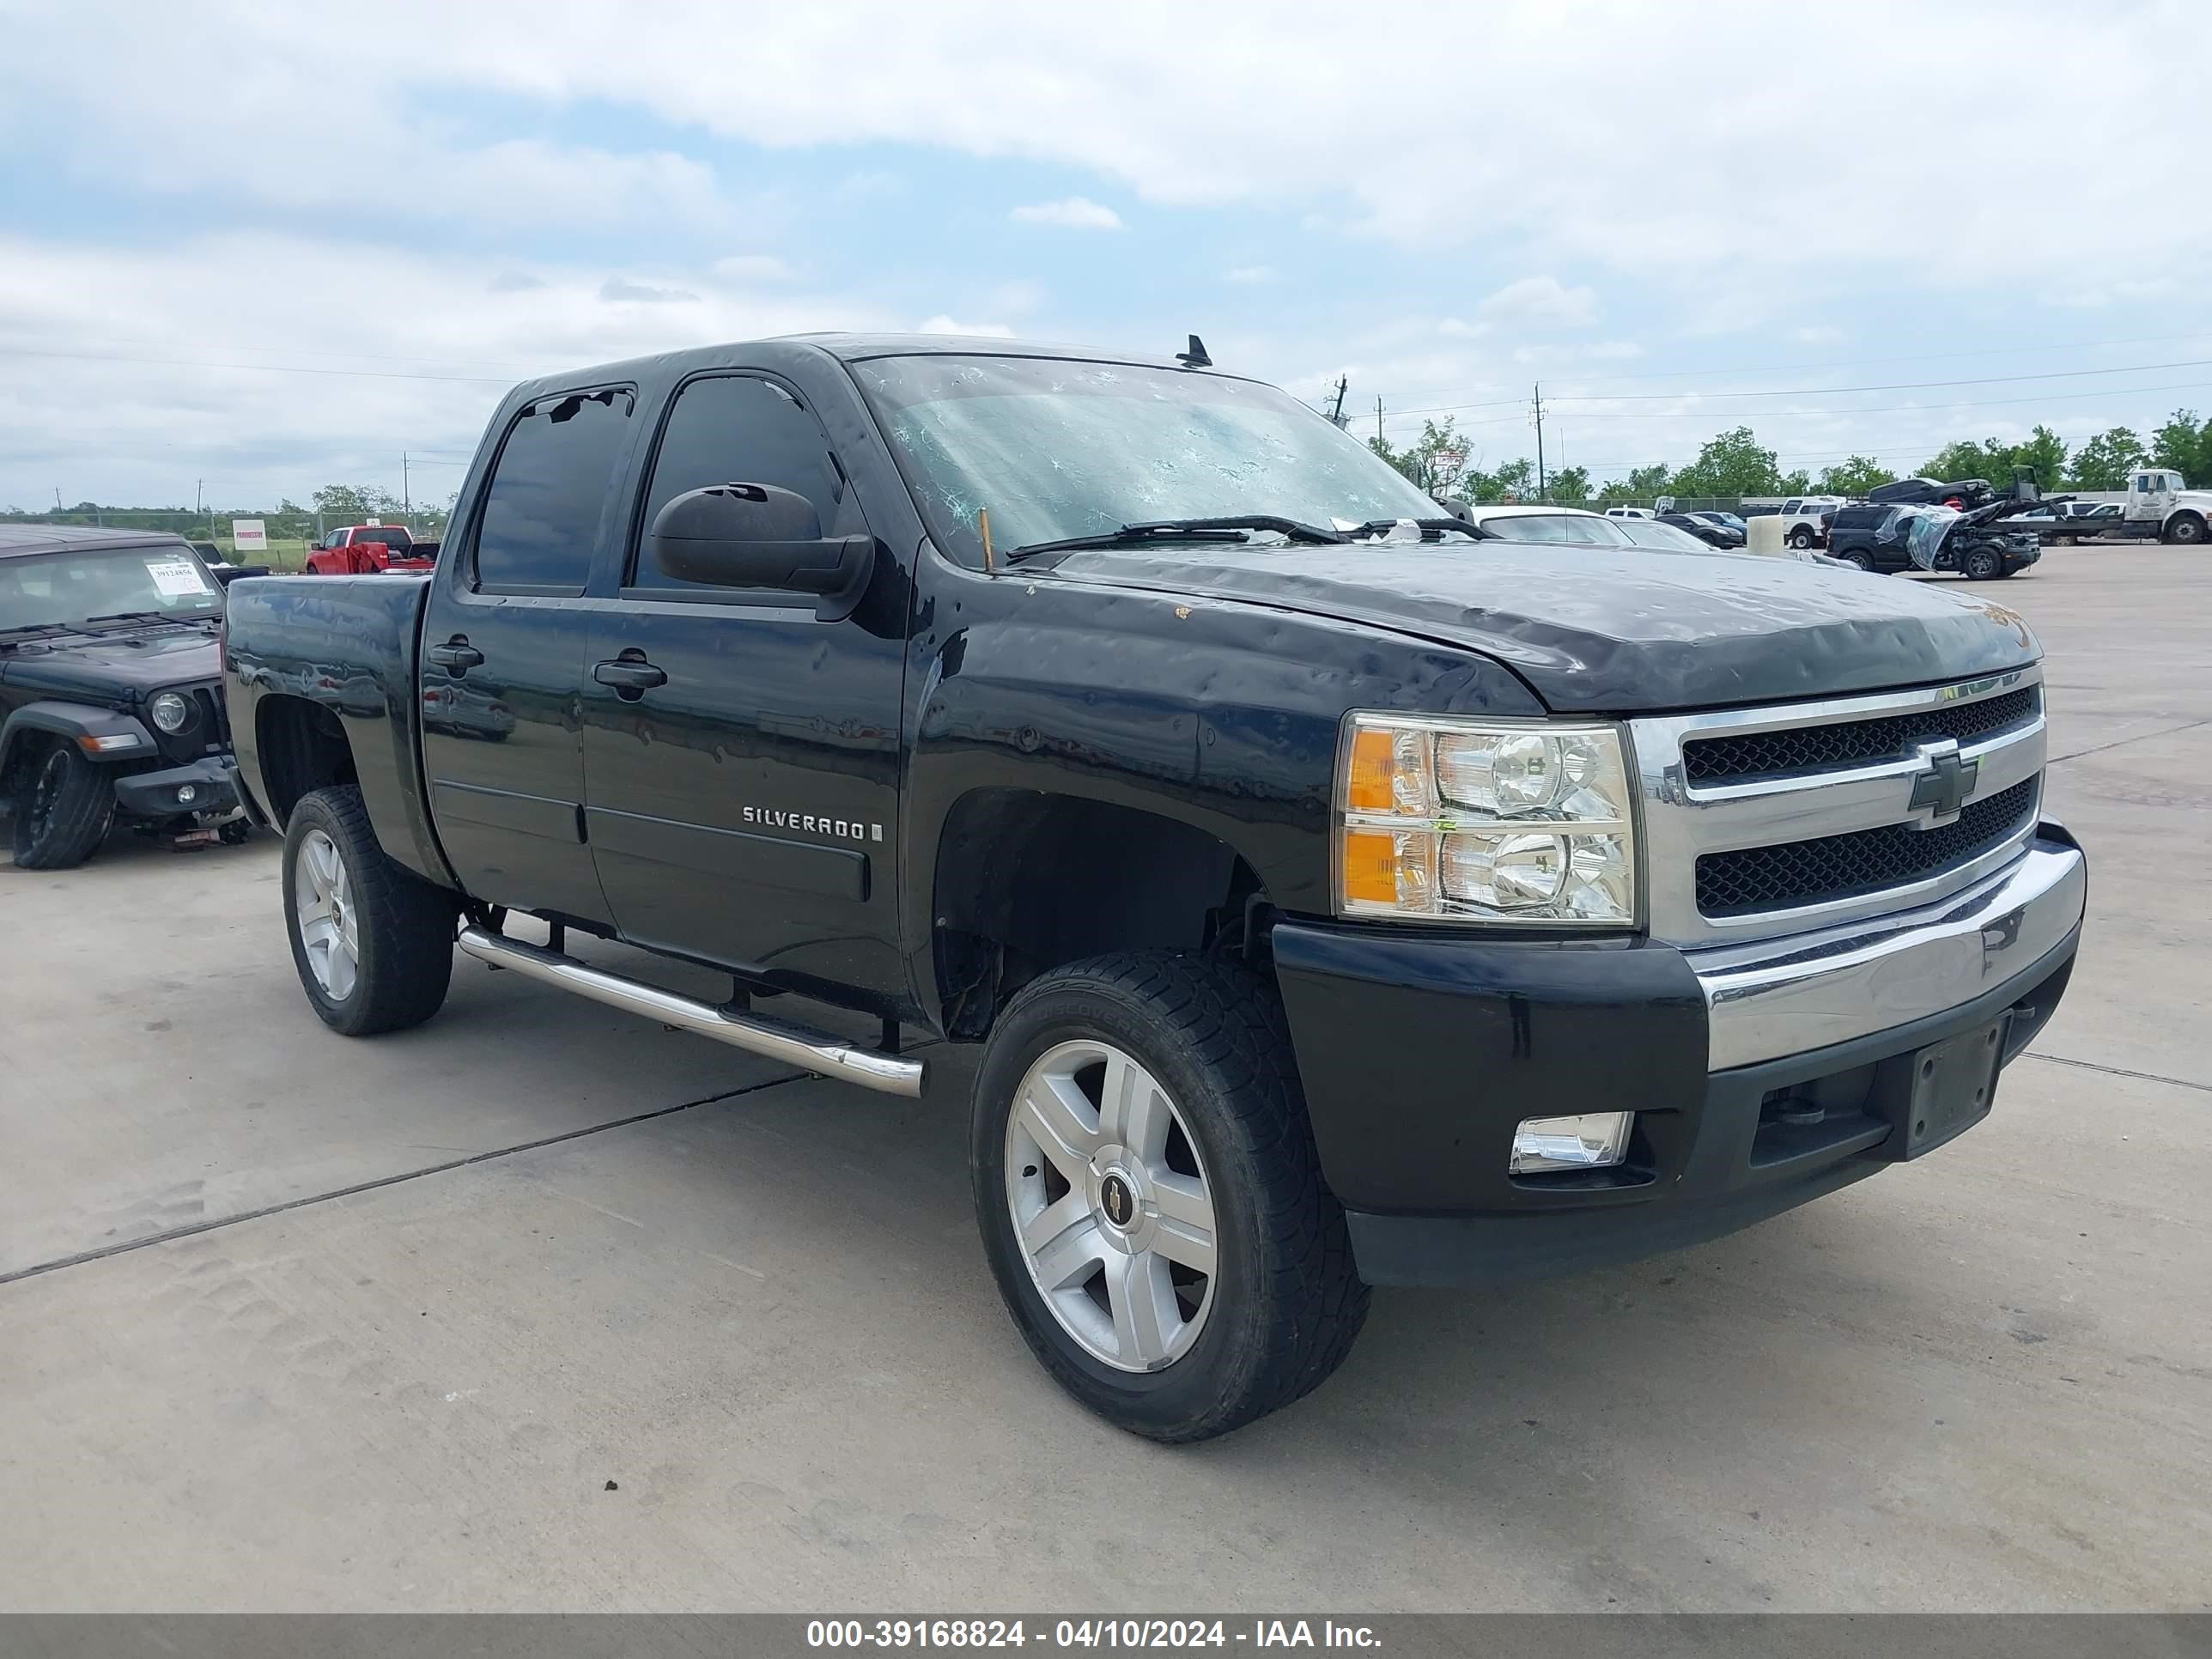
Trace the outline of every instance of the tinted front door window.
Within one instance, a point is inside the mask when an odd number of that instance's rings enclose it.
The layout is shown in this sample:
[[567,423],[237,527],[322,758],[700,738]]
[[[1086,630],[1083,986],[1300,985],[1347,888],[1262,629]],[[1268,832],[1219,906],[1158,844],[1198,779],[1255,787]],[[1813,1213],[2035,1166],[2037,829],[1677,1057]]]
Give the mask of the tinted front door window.
[[822,535],[845,534],[849,499],[819,423],[790,394],[774,382],[750,376],[722,376],[694,381],[683,389],[662,433],[642,514],[630,585],[641,586],[684,586],[680,580],[662,571],[652,556],[647,532],[661,509],[676,496],[694,489],[733,482],[767,484],[794,491],[813,504]]

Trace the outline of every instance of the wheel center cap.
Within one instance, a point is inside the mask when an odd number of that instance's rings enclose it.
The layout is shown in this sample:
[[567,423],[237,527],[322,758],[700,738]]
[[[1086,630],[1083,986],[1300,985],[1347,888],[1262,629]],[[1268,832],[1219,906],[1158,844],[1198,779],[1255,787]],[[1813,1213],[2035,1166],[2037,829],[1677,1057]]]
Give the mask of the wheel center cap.
[[1102,1181],[1099,1189],[1099,1206],[1109,1222],[1118,1229],[1127,1230],[1137,1218],[1137,1204],[1135,1192],[1124,1176],[1118,1173],[1109,1173]]

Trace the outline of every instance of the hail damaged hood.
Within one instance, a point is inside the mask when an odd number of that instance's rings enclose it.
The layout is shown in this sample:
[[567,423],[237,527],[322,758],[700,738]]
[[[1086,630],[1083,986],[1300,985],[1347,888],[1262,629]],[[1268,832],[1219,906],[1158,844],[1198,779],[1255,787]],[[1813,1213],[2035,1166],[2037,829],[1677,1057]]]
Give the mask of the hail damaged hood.
[[1854,570],[1735,553],[1589,548],[1492,541],[1419,545],[1177,547],[1073,552],[1055,567],[1058,577],[1248,602],[1353,621],[1471,648],[1512,667],[1554,713],[1632,714],[1833,696],[1978,676],[2036,661],[2041,648],[2022,617],[1994,601],[1946,586],[1873,576]]

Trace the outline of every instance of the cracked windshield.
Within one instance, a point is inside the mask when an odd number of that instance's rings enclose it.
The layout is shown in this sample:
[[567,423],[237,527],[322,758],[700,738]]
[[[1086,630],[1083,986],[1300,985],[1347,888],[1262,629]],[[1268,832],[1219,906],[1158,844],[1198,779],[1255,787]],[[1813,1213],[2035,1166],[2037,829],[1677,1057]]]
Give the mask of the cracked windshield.
[[1261,514],[1319,525],[1436,516],[1437,505],[1363,446],[1287,395],[1265,386],[1224,376],[1065,360],[1006,357],[906,356],[862,362],[854,368],[878,407],[939,544],[972,563],[981,556],[977,514],[988,510],[994,545],[1003,551],[1153,520]]

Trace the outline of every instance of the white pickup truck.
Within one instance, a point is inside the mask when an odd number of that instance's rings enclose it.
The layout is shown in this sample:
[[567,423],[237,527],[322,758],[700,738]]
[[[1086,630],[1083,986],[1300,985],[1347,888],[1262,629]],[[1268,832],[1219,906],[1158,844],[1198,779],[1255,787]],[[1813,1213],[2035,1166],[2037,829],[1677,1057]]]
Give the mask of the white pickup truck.
[[2118,536],[2141,536],[2177,544],[2202,545],[2208,540],[2208,526],[2212,526],[2212,490],[2190,489],[2178,470],[2150,468],[2138,470],[2130,476],[2119,526],[2107,532]]

